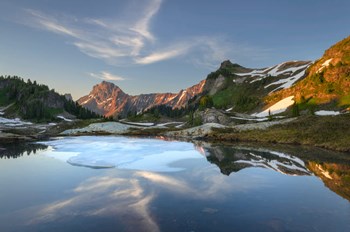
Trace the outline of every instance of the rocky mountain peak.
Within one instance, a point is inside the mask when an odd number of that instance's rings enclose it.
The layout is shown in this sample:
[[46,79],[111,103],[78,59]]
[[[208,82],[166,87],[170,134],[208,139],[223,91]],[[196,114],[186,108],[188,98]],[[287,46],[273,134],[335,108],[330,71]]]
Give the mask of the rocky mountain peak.
[[96,93],[97,92],[105,92],[109,94],[110,94],[115,91],[121,91],[122,93],[122,90],[116,85],[110,82],[104,81],[102,81],[102,82],[94,86],[92,92]]
[[89,95],[83,97],[78,100],[79,104],[97,113],[107,116],[116,116],[114,115],[126,116],[130,112],[138,113],[159,105],[165,105],[174,109],[184,107],[187,103],[189,99],[202,92],[205,84],[205,79],[198,84],[181,91],[178,93],[159,93],[143,94],[132,96],[126,94],[117,86],[112,83],[104,81],[97,85],[95,85]]
[[233,65],[231,61],[230,60],[226,60],[222,62],[220,66],[220,69],[223,69],[229,67]]

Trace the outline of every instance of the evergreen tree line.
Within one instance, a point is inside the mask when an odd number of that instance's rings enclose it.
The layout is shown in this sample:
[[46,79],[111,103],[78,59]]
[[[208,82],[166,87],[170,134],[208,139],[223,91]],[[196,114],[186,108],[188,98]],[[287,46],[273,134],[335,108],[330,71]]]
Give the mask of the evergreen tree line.
[[53,89],[50,90],[48,86],[36,83],[36,81],[32,82],[29,78],[26,82],[24,79],[17,76],[0,76],[0,101],[2,105],[14,103],[12,109],[13,113],[19,114],[22,118],[35,120],[39,121],[44,120],[54,120],[56,115],[65,111],[81,119],[96,118],[101,117],[93,112],[82,107],[72,100],[67,100],[64,96],[59,94]]

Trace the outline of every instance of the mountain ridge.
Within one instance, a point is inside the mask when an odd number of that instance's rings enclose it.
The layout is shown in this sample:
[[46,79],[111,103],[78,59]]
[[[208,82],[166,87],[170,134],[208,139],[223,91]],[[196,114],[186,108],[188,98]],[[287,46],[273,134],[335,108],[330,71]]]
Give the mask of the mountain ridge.
[[184,107],[190,99],[200,92],[201,92],[206,80],[202,80],[201,82],[186,89],[181,90],[177,93],[156,93],[133,95],[126,94],[117,86],[113,83],[104,81],[94,86],[92,91],[87,95],[79,98],[77,102],[81,105],[95,112],[108,117],[113,116],[119,116],[123,117],[127,116],[130,112],[135,113],[140,113],[158,105],[165,105],[171,107],[172,109],[176,109]]
[[[242,113],[251,116],[266,115],[270,107],[287,102],[283,107],[271,112],[273,114],[281,114],[285,116],[299,115],[299,110],[305,113],[307,109],[311,114],[316,110],[343,110],[350,105],[350,36],[329,48],[319,60],[313,61],[288,61],[265,68],[247,68],[227,60],[223,61],[217,70],[208,74],[206,78],[197,84],[176,93],[160,93],[142,94],[133,96],[125,93],[118,87],[109,86],[113,91],[107,90],[103,87],[107,82],[96,85],[89,94],[79,99],[78,103],[87,108],[104,116],[125,117],[131,114],[139,114],[155,107],[163,105],[174,110],[187,107],[189,111],[211,107],[229,112]],[[293,103],[297,104],[297,109],[292,113]]]

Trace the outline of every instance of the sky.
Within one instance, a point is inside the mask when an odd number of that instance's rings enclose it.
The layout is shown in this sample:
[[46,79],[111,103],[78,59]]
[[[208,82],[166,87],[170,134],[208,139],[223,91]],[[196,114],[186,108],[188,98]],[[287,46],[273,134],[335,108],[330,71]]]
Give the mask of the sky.
[[217,69],[221,62],[228,59],[245,67],[256,68],[268,67],[290,60],[315,60],[321,57],[324,51],[338,41],[350,35],[348,27],[350,23],[350,1],[346,0],[239,0],[117,0],[29,0],[0,0],[0,75],[15,75],[47,85],[62,94],[70,92],[75,100],[89,93],[93,86],[104,80],[112,82],[129,94],[134,95],[142,93],[165,92],[175,92],[193,85],[206,78],[209,73]]

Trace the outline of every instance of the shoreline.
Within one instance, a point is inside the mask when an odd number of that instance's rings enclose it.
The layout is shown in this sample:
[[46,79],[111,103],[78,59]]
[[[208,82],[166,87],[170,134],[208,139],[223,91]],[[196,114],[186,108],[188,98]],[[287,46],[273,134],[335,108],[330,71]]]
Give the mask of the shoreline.
[[332,151],[350,153],[350,124],[349,115],[333,117],[314,117],[316,116],[298,118],[294,118],[277,121],[248,124],[241,124],[233,126],[227,126],[211,123],[185,129],[161,127],[143,127],[116,122],[94,122],[92,121],[74,124],[63,124],[48,130],[44,133],[39,133],[32,130],[4,131],[0,131],[0,146],[13,143],[27,142],[45,140],[56,137],[65,136],[92,136],[113,135],[126,136],[149,137],[161,137],[166,139],[177,140],[203,141],[213,143],[235,143],[239,142],[256,143],[268,145],[280,144],[278,145],[307,146],[324,149]]

